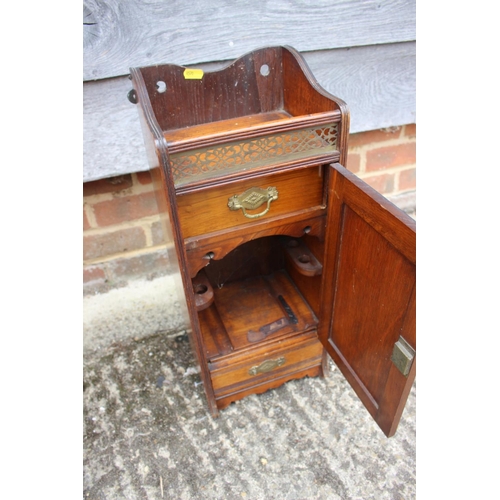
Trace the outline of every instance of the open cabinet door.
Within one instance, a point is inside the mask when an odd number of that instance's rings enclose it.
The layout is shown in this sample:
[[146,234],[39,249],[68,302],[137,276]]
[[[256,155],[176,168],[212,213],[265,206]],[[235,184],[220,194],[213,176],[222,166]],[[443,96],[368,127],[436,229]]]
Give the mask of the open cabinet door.
[[330,165],[328,204],[328,234],[326,243],[325,298],[319,335],[324,346],[384,433],[390,438],[395,432],[415,376],[416,322],[415,306],[416,284],[416,233],[414,220],[389,202],[385,198],[339,164]]

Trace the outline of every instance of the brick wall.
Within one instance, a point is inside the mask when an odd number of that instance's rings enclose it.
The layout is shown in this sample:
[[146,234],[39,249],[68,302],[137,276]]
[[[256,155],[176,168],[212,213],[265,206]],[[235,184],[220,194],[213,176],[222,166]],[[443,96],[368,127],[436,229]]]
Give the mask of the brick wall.
[[349,152],[347,168],[353,172],[378,191],[384,195],[405,211],[414,212],[416,204],[415,200],[416,180],[416,124],[354,134],[349,137]]
[[149,172],[139,172],[91,182],[83,184],[83,221],[84,293],[104,292],[127,284],[129,280],[141,277],[151,279],[168,271],[168,259],[151,178]]
[[[87,183],[83,184],[83,215],[84,293],[98,293],[126,285],[130,280],[140,278],[152,279],[168,272],[169,262],[150,175],[145,171]],[[404,210],[411,213],[415,213],[416,169],[416,125],[412,124],[401,127],[351,134],[349,142],[348,168]]]

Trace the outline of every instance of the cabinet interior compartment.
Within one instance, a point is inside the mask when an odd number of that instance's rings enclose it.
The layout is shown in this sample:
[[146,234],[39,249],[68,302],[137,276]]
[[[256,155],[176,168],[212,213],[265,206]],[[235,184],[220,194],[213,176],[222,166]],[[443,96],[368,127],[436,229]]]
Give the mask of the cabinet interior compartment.
[[[239,246],[220,260],[212,260],[208,266],[201,270],[193,281],[193,290],[195,295],[214,295],[209,304],[215,311],[202,314],[207,307],[203,307],[199,312],[200,319],[203,325],[207,316],[217,317],[218,328],[214,331],[213,326],[204,330],[207,344],[217,344],[217,337],[222,336],[227,337],[227,345],[231,344],[233,351],[250,348],[258,341],[270,340],[288,334],[304,331],[315,327],[318,321],[317,316],[301,292],[300,285],[308,280],[318,281],[312,273],[321,271],[321,264],[301,238],[293,238],[281,236],[273,236],[256,239]],[[220,349],[215,349],[210,357],[217,357],[216,353]],[[225,354],[228,348],[224,348],[220,354]],[[288,252],[289,247],[295,254]],[[294,282],[298,278],[299,283]]]
[[[212,374],[216,397],[220,396],[225,404],[244,396],[250,386],[262,385],[263,389],[271,382],[276,386],[281,375],[288,379],[306,375],[319,375],[323,350],[316,333],[318,300],[311,290],[320,287],[322,266],[320,260],[308,247],[305,237],[269,236],[250,241],[237,247],[220,260],[212,260],[193,280],[193,291],[195,295],[214,295],[197,311],[206,349],[206,357]],[[310,241],[318,240],[311,236]]]

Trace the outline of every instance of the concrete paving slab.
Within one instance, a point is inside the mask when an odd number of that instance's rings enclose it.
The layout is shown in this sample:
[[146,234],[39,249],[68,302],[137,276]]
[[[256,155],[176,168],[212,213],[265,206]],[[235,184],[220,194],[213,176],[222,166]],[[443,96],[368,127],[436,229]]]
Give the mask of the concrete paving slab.
[[184,298],[179,296],[180,277],[176,275],[168,275],[152,280],[139,280],[131,281],[126,287],[114,289],[106,293],[94,295],[85,296],[83,300],[83,313],[84,317],[83,332],[83,343],[84,353],[98,350],[116,341],[124,341],[128,339],[140,338],[160,332],[178,332],[188,327],[189,323]]
[[292,381],[279,388],[258,396],[254,395],[232,405],[214,419],[208,411],[200,378],[185,332],[184,320],[170,279],[166,277],[150,282],[143,282],[86,301],[84,311],[86,319],[84,331],[84,499],[261,499],[265,500],[340,499],[408,500],[416,498],[416,383],[413,387],[396,435],[388,440],[380,431],[341,374],[333,365],[328,377]]

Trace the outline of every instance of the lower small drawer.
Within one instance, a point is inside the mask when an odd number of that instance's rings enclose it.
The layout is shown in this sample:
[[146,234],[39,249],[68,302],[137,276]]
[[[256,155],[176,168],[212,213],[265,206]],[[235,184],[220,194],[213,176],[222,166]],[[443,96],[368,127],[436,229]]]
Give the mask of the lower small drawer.
[[309,332],[299,336],[270,344],[265,348],[259,348],[257,353],[240,360],[241,354],[236,354],[234,361],[231,356],[224,358],[223,362],[224,366],[218,367],[221,363],[211,363],[211,377],[216,398],[222,397],[244,391],[246,395],[253,392],[247,390],[253,387],[260,388],[254,392],[263,392],[267,383],[269,388],[278,386],[275,381],[294,373],[303,371],[313,367],[320,367],[322,359],[323,347],[318,339],[315,332]]

